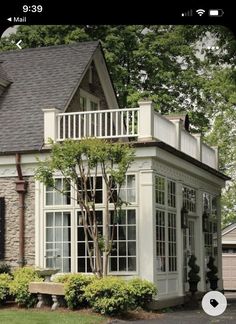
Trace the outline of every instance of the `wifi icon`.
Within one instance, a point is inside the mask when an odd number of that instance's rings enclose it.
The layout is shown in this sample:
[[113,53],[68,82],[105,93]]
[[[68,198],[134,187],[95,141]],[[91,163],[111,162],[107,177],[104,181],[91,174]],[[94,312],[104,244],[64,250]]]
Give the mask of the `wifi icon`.
[[205,12],[206,11],[202,9],[198,9],[197,11],[196,9],[196,13],[200,16],[202,16]]

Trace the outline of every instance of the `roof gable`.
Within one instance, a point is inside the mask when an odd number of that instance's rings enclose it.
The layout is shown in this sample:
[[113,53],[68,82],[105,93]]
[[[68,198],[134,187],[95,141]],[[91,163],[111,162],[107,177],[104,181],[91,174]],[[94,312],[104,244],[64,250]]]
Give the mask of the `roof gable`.
[[70,45],[66,45],[46,47],[4,52],[0,53],[0,59],[4,70],[12,81],[12,83],[4,92],[0,98],[0,152],[11,152],[31,150],[40,150],[43,143],[43,114],[42,109],[46,108],[55,107],[63,112],[70,99],[72,94],[77,87],[87,68],[95,52],[99,47],[99,42],[83,42]]
[[222,237],[226,235],[235,230],[236,230],[236,223],[232,223],[234,224],[231,224],[227,226],[223,229],[222,230]]

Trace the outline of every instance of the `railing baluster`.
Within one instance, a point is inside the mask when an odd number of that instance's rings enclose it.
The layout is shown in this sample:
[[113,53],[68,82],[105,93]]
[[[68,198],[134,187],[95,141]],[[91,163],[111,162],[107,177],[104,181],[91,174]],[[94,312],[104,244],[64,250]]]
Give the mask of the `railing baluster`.
[[116,111],[116,124],[115,129],[116,127],[115,132],[115,136],[117,136],[119,132],[118,127],[118,119],[119,117],[118,113],[120,112]]
[[81,114],[79,114],[78,117],[79,117],[78,120],[78,138],[81,139],[81,126],[82,128],[81,119]]
[[126,114],[126,135],[129,135],[129,112],[127,109]]
[[123,136],[124,135],[123,130],[124,132],[124,118],[123,109],[121,112],[121,135]]
[[132,110],[132,135],[134,135],[135,131],[134,130],[135,126],[135,122],[133,121],[135,121],[135,117],[134,110]]
[[89,113],[88,116],[88,122],[89,130],[89,134],[88,134],[90,138],[92,135],[92,124],[91,117],[91,113]]
[[113,136],[112,126],[113,124],[113,115],[112,110],[110,113],[109,111],[110,119],[110,136]]
[[83,137],[87,137],[87,126],[86,128],[87,124],[87,114],[83,114],[84,118],[84,132]]
[[61,140],[61,133],[60,124],[61,116],[57,116],[57,139],[60,140]]
[[99,132],[98,136],[101,137],[102,137],[102,113],[99,113]]
[[76,139],[76,119],[77,115],[72,115],[73,117],[73,139]]
[[107,123],[107,112],[105,112],[105,136],[107,137],[108,124]]
[[96,138],[97,134],[97,112],[95,112],[94,117],[94,135]]
[[68,138],[71,138],[71,115],[69,115],[68,118]]
[[63,115],[63,141],[65,138],[65,117],[67,116]]

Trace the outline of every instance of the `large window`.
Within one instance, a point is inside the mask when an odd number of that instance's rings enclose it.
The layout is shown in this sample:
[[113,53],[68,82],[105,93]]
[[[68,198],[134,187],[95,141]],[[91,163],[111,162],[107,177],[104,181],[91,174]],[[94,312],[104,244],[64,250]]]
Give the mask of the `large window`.
[[157,268],[157,272],[173,272],[177,271],[177,250],[176,227],[176,183],[169,179],[160,176],[156,176],[155,186],[156,200],[156,246]]
[[176,214],[172,213],[168,213],[168,250],[169,268],[169,272],[176,271],[177,271],[177,249],[176,230]]
[[56,178],[55,181],[55,188],[47,186],[46,189],[46,205],[48,206],[61,205],[69,205],[71,202],[71,191],[70,184],[62,178]]
[[[88,236],[88,247],[86,243],[83,221],[78,200],[77,191],[75,187],[83,194],[84,188],[79,177],[76,185],[69,184],[62,178],[55,179],[55,185],[61,192],[56,191],[55,188],[49,187],[45,188],[45,200],[44,204],[45,218],[45,246],[44,255],[46,267],[55,267],[59,268],[61,272],[83,272],[87,273],[91,272],[90,260],[88,250],[90,251],[95,262],[95,253],[92,238]],[[121,211],[118,212],[118,217],[114,218],[113,204],[110,203],[110,231],[115,220],[114,231],[114,239],[112,252],[109,258],[109,272],[136,272],[137,268],[136,261],[137,263],[137,231],[136,226],[137,222],[136,205],[137,201],[136,184],[136,177],[133,173],[126,176],[125,182],[121,189],[121,199],[130,204],[128,206],[124,205]],[[102,238],[104,226],[104,218],[106,187],[101,176],[93,177],[86,184],[89,198],[92,199],[90,188],[95,189],[94,194],[94,199],[96,211],[96,216],[99,234],[102,242]]]
[[46,267],[59,268],[63,272],[70,272],[71,268],[71,217],[70,212],[47,212],[46,215]]
[[156,243],[157,263],[157,270],[161,272],[165,272],[166,270],[166,244],[165,225],[165,213],[166,212],[157,210],[156,213]]
[[[89,259],[88,248],[93,257],[93,262],[95,262],[95,252],[92,239],[91,237],[88,237],[88,247],[86,244],[85,235],[82,216],[81,212],[77,212],[77,266],[78,272],[91,272],[90,257]],[[96,211],[96,216],[98,231],[101,236],[102,236],[103,232],[103,212],[101,211]]]
[[120,212],[118,216],[118,220],[112,219],[115,217],[113,212],[111,212],[111,222],[110,229],[112,232],[113,223],[116,223],[114,233],[114,239],[112,252],[110,258],[110,271],[113,272],[123,271],[125,272],[132,271],[136,271],[136,209],[127,209]]
[[209,256],[212,256],[216,257],[217,255],[217,197],[212,195],[208,193],[203,193],[203,207],[204,211],[207,215],[208,219],[208,228],[206,232],[205,233],[205,249],[206,263],[207,261]]

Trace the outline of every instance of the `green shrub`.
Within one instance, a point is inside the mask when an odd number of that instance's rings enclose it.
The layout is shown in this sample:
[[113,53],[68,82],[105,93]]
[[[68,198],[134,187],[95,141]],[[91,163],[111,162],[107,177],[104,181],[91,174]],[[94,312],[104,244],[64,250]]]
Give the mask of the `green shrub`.
[[1,275],[0,273],[0,304],[4,303],[6,300],[9,294],[9,289],[10,283],[12,279],[10,275],[6,273],[2,273]]
[[58,283],[64,283],[68,282],[68,280],[75,274],[68,273],[66,274],[62,274],[62,275],[60,274],[53,277],[52,281]]
[[65,299],[69,308],[74,309],[82,306],[86,306],[87,304],[84,294],[85,287],[96,279],[96,277],[88,275],[80,274],[68,274],[64,275],[55,277],[55,282],[57,282],[64,283],[65,289]]
[[133,307],[139,307],[146,308],[148,304],[152,301],[152,297],[157,293],[157,289],[154,284],[146,280],[143,280],[139,278],[135,278],[127,282],[128,287],[129,289],[129,293],[132,297],[133,301]]
[[4,273],[11,274],[11,270],[10,265],[3,263],[5,264],[0,264],[0,274]]
[[129,295],[127,283],[122,279],[114,277],[106,277],[99,279],[95,280],[91,283],[85,288],[85,296],[91,307],[97,312],[102,314],[113,315],[119,314],[125,312],[133,302],[132,300],[132,296]]
[[31,307],[35,305],[37,301],[36,295],[29,293],[28,288],[29,283],[33,281],[39,282],[44,280],[38,276],[35,270],[29,267],[23,267],[25,268],[20,268],[15,270],[13,273],[13,280],[10,285],[10,292],[15,296],[15,300],[19,305],[27,307]]

